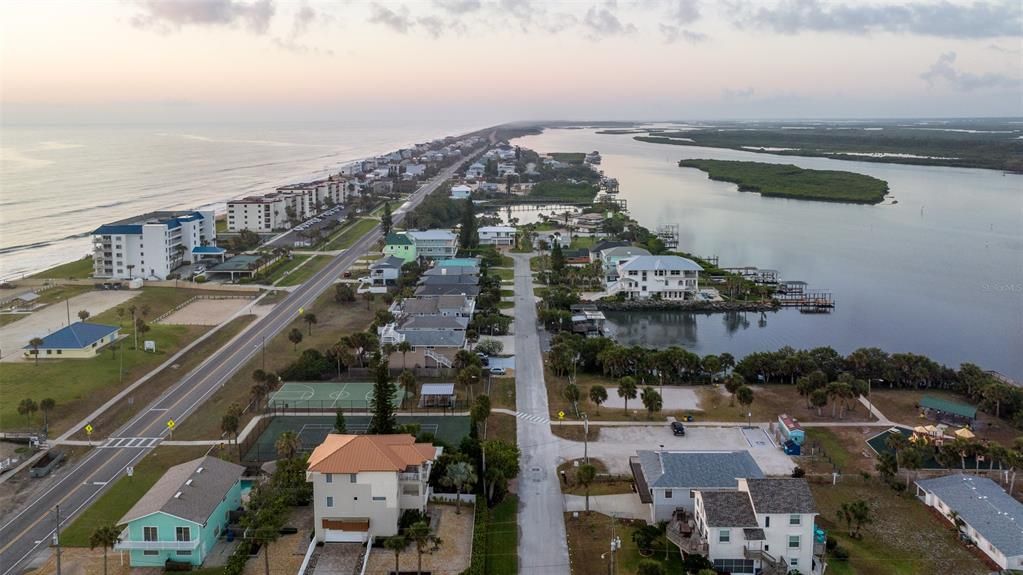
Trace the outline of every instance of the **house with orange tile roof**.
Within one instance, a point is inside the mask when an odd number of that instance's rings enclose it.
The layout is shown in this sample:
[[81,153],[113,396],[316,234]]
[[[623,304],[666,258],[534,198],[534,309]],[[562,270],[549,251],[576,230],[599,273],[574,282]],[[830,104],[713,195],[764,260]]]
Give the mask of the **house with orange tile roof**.
[[410,509],[425,511],[430,489],[428,482],[433,463],[442,449],[428,443],[417,443],[412,435],[351,435],[331,434],[310,454],[306,479],[313,484],[315,535],[318,542],[364,542],[370,537],[397,535],[400,515]]

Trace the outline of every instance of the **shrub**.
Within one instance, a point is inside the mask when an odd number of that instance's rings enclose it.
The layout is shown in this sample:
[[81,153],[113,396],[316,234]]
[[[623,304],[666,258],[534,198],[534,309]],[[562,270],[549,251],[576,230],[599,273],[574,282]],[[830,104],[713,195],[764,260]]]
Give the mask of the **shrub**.
[[844,561],[848,560],[849,556],[849,552],[845,548],[840,546],[836,544],[831,554],[831,559],[839,561]]
[[801,478],[805,476],[805,471],[802,467],[798,466],[796,466],[793,470],[791,476],[794,478]]

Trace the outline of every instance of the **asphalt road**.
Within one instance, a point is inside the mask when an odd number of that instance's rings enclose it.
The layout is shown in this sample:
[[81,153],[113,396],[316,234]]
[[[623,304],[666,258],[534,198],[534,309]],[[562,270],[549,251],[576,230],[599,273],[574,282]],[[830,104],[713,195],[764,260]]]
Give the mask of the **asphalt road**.
[[[187,417],[255,355],[259,352],[264,337],[270,339],[283,330],[297,317],[300,308],[309,307],[360,256],[380,237],[381,231],[378,225],[304,284],[294,290],[267,315],[253,324],[236,339],[216,352],[107,439],[94,442],[98,445],[70,468],[60,470],[61,476],[49,489],[22,509],[0,529],[0,575],[13,575],[25,571],[29,561],[35,554],[49,545],[55,531],[54,506],[61,505],[61,525],[66,525],[126,472],[127,467],[134,465],[169,435],[167,420],[174,420],[178,429],[187,426]],[[457,171],[463,162],[452,165],[416,191],[410,200],[410,209]],[[406,213],[394,213],[394,223],[399,223]],[[103,447],[115,442],[121,447]],[[129,440],[115,441],[120,438],[133,438]]]
[[517,440],[521,453],[518,493],[520,504],[519,515],[520,535],[518,547],[519,572],[524,574],[557,575],[570,573],[566,533],[563,515],[563,499],[557,474],[558,442],[550,429],[548,400],[540,351],[532,273],[529,264],[529,254],[511,254],[514,259],[516,384],[516,410],[523,414],[536,417],[538,421],[517,416]]

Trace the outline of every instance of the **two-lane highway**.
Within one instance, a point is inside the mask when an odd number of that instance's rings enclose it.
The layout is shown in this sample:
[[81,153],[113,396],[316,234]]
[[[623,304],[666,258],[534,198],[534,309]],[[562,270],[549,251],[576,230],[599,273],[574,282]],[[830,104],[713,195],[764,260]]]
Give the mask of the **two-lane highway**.
[[[22,572],[33,555],[50,544],[55,528],[53,510],[55,505],[61,505],[62,526],[87,507],[110,485],[125,474],[126,468],[135,464],[168,435],[167,420],[174,420],[179,428],[191,414],[259,351],[261,343],[283,331],[298,315],[299,309],[311,306],[358,257],[363,254],[380,238],[382,228],[378,225],[309,280],[292,292],[271,311],[189,373],[106,440],[98,440],[95,447],[72,467],[62,472],[62,476],[43,494],[27,504],[21,511],[0,528],[0,575],[12,575]],[[457,171],[464,161],[447,168],[413,194],[404,210],[394,213],[393,221],[398,224],[406,213]]]

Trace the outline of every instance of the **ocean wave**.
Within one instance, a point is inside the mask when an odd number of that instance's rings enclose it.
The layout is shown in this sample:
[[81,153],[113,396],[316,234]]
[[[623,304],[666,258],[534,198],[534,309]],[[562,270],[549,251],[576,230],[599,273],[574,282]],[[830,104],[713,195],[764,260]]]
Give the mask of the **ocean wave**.
[[53,151],[86,147],[85,145],[71,142],[59,141],[40,141],[28,151]]

